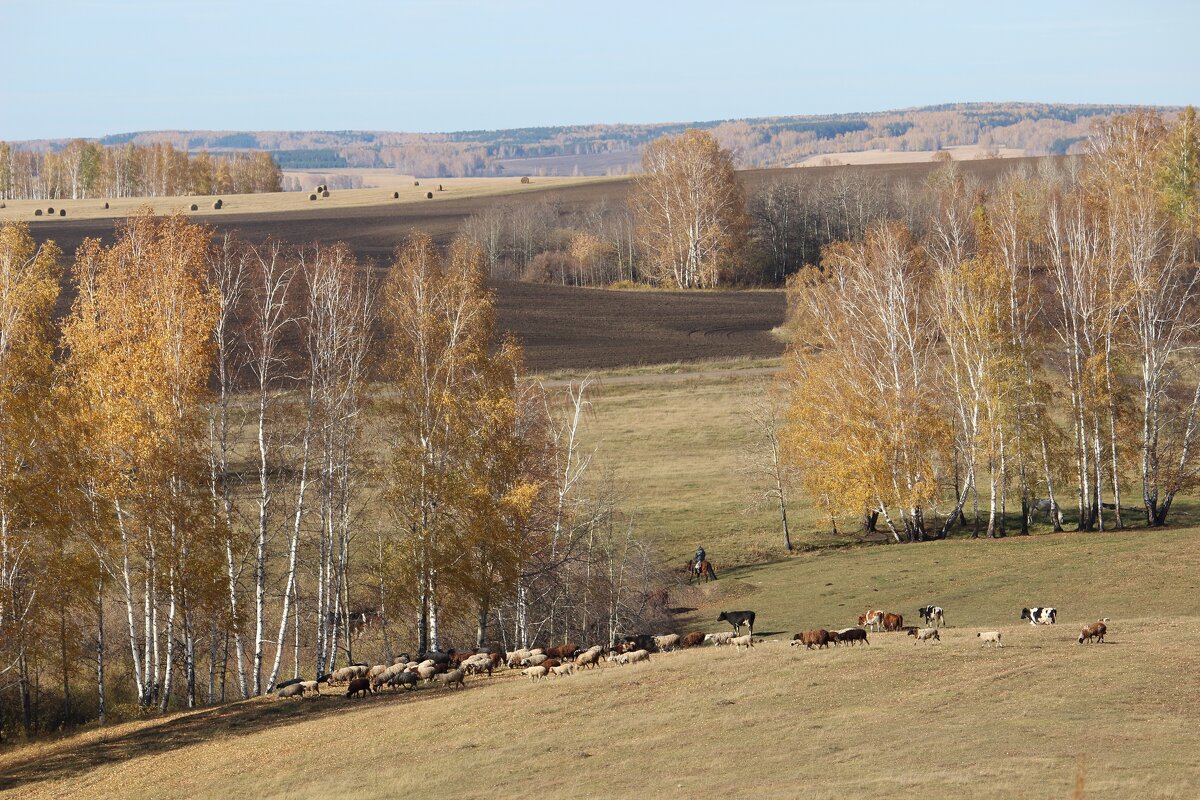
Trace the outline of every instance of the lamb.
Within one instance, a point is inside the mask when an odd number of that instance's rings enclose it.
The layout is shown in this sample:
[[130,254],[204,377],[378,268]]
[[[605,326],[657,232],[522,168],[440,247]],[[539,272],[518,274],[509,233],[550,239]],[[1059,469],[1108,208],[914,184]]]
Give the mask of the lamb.
[[1003,647],[1003,644],[1001,640],[1002,635],[1000,631],[986,631],[977,633],[977,637],[981,639],[984,646],[991,644],[992,645]]
[[753,648],[753,639],[752,635],[744,635],[742,636],[736,637],[730,640],[730,644],[731,642],[739,652],[742,647]]
[[918,628],[909,632],[909,635],[915,637],[914,644],[927,641],[931,639],[940,641],[940,635],[937,628]]
[[543,679],[547,673],[547,669],[542,666],[532,666],[523,670],[522,673],[532,681]]
[[705,635],[701,632],[692,632],[684,635],[680,642],[680,647],[685,648],[689,648],[702,645],[705,641]]
[[623,654],[619,658],[618,663],[625,664],[631,664],[649,660],[650,654],[648,650],[640,649],[635,651]]
[[808,649],[812,649],[815,644],[819,648],[828,646],[830,639],[829,631],[822,629],[815,629],[795,634],[791,643],[792,647],[802,644]]
[[464,672],[460,669],[456,669],[440,675],[439,678],[445,688],[450,688],[456,685],[460,688],[465,688],[464,677]]
[[363,677],[354,679],[350,682],[345,696],[348,698],[359,695],[365,698],[369,692],[373,691],[367,678]]
[[670,634],[666,635],[656,636],[653,639],[656,646],[660,651],[669,651],[675,649],[679,644],[681,637],[677,634]]
[[574,670],[574,663],[568,663],[551,668],[550,672],[557,677],[560,677],[572,674]]
[[704,642],[712,642],[716,646],[728,645],[734,636],[734,632],[723,632],[719,633],[705,634]]
[[1104,617],[1104,620],[1094,623],[1082,629],[1081,633],[1078,639],[1078,643],[1083,644],[1086,640],[1089,644],[1095,639],[1100,643],[1104,643],[1104,639],[1107,630],[1105,622],[1109,619]]

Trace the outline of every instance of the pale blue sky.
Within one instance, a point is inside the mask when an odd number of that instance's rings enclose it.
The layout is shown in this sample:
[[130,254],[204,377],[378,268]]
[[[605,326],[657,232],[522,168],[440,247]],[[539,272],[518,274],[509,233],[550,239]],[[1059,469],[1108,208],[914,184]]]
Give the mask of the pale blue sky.
[[1200,2],[878,2],[867,0],[840,2],[622,2],[416,0],[394,2],[230,0],[0,0],[0,139],[87,136],[151,129],[358,129],[436,131],[601,122],[689,121],[740,117],[880,110],[946,102],[1002,100],[1166,104],[1200,103]]

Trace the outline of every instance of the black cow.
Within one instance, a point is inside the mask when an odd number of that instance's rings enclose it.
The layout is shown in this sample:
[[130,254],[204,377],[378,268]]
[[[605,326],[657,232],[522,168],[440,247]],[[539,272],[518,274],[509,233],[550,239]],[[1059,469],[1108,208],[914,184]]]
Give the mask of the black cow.
[[658,652],[657,646],[654,640],[654,636],[650,634],[637,634],[624,637],[624,642],[631,646],[630,650],[636,650],[643,649],[649,652]]
[[727,612],[723,611],[717,619],[718,622],[725,621],[732,625],[736,634],[740,636],[740,629],[742,625],[747,625],[752,636],[755,617],[755,612],[751,611],[731,611]]

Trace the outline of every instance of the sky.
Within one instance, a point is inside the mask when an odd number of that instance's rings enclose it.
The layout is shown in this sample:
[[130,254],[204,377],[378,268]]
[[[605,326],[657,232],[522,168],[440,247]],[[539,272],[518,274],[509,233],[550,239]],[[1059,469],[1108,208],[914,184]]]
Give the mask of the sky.
[[865,0],[771,2],[688,0],[573,2],[430,0],[378,2],[288,0],[0,0],[0,140],[82,137],[146,130],[372,130],[445,131],[567,124],[682,121],[884,110],[948,102],[1023,101],[1176,105],[1200,103],[1200,3],[1154,1],[1030,2],[888,2]]

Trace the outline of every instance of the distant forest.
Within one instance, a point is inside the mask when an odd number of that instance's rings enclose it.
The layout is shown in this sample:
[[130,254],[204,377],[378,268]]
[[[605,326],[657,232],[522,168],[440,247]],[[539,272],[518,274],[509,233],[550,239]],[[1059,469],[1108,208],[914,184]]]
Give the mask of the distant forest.
[[[694,127],[711,131],[723,146],[731,149],[740,168],[790,166],[811,156],[868,150],[922,151],[973,145],[1022,149],[1033,155],[1077,153],[1096,122],[1137,109],[1133,106],[1012,103],[944,104],[885,112],[668,123],[565,126],[431,133],[342,131],[250,132],[218,131],[161,131],[120,134],[95,140],[100,145],[165,144],[190,152],[268,152],[282,169],[390,168],[420,177],[454,177],[508,175],[617,175],[638,171],[643,146],[660,137]],[[57,151],[70,145],[68,140],[40,140],[12,144],[22,149]]]

